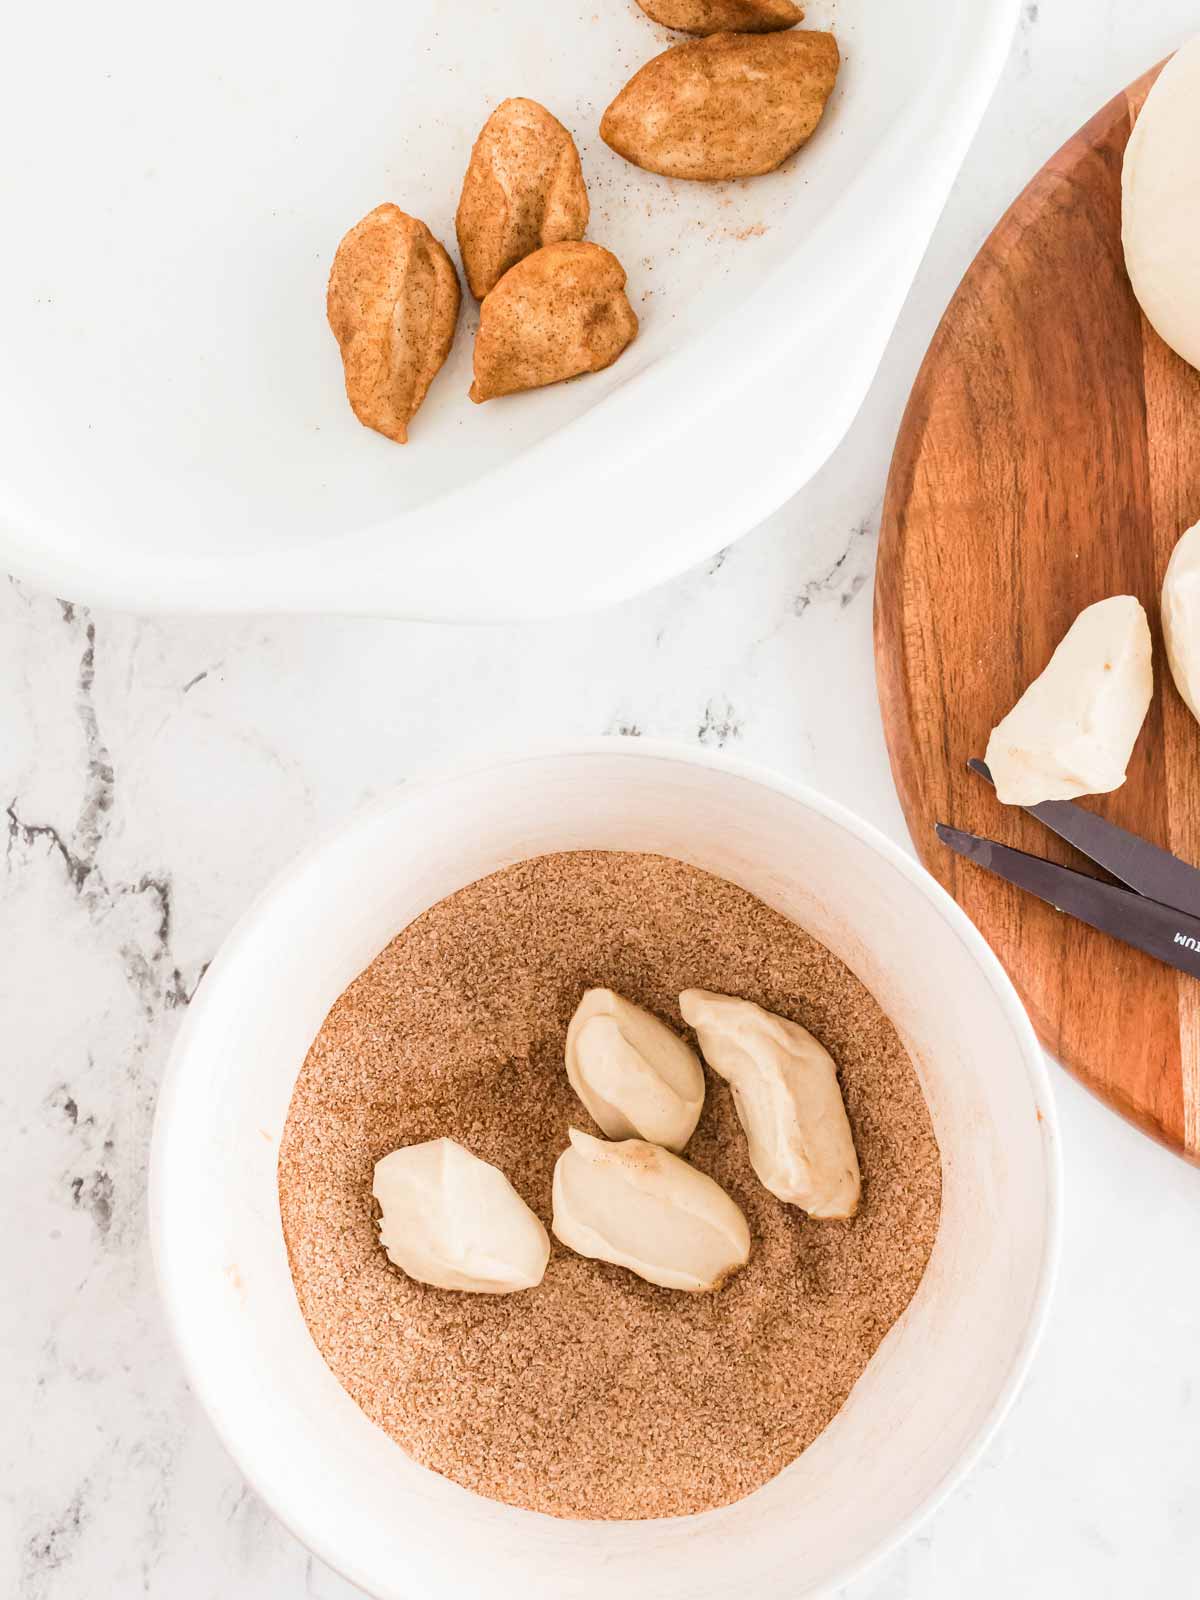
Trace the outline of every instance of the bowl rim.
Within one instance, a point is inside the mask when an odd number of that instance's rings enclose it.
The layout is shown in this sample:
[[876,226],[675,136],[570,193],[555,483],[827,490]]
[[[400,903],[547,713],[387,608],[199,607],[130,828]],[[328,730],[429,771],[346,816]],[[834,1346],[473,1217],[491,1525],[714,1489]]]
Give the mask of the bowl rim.
[[221,1406],[209,1402],[219,1389],[176,1297],[177,1275],[167,1241],[168,1213],[174,1202],[166,1149],[179,1088],[196,1051],[212,977],[241,959],[242,948],[252,941],[274,898],[293,878],[314,866],[339,840],[416,794],[463,778],[546,759],[601,755],[620,759],[641,756],[724,773],[761,786],[830,820],[884,859],[939,913],[985,976],[1019,1042],[1021,1063],[1038,1107],[1045,1166],[1045,1236],[1034,1297],[1018,1351],[998,1383],[993,1403],[969,1444],[909,1515],[830,1575],[823,1593],[851,1582],[901,1546],[938,1509],[975,1466],[1015,1402],[1043,1336],[1061,1259],[1063,1170],[1056,1104],[1046,1058],[1016,990],[999,959],[959,905],[907,850],[837,800],[765,766],[716,749],[693,748],[671,740],[621,735],[605,735],[562,740],[538,739],[422,769],[325,829],[257,894],[222,941],[171,1048],[156,1103],[148,1172],[149,1229],[155,1277],[167,1327],[186,1379],[209,1423],[246,1482],[288,1532],[339,1576],[351,1583],[362,1583],[323,1536],[302,1530],[260,1481],[252,1456],[219,1420]]

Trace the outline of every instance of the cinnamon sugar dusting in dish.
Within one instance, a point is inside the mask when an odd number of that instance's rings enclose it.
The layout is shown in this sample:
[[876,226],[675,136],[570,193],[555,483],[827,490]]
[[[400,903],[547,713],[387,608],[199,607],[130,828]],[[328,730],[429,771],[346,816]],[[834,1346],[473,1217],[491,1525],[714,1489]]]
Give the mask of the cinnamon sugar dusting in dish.
[[[653,1518],[705,1511],[748,1495],[790,1463],[827,1425],[919,1284],[937,1232],[941,1187],[939,1153],[916,1073],[893,1028],[865,987],[824,946],[735,885],[673,860],[639,853],[573,852],[538,857],[491,875],[438,903],[405,928],[337,1000],[302,1066],[288,1114],[278,1167],[283,1228],[300,1305],[318,1350],[359,1407],[418,1461],[478,1493],[524,1508],[578,1518]],[[598,1132],[569,1086],[562,1059],[567,1023],[585,988],[605,986],[650,1009],[687,1038],[676,997],[689,986],[742,996],[810,1028],[836,1058],[864,1181],[861,1208],[850,1222],[817,1222],[774,1198],[753,1175],[728,1086],[708,1071],[706,1107],[684,1156],[723,1186],[745,1213],[753,1236],[750,1262],[713,1295],[675,1293],[555,1245],[540,1287],[510,1296],[456,1294],[421,1286],[390,1266],[378,1242],[371,1192],[373,1163],[398,1146],[447,1135],[501,1169],[544,1222],[549,1224],[552,1171],[571,1125]]]

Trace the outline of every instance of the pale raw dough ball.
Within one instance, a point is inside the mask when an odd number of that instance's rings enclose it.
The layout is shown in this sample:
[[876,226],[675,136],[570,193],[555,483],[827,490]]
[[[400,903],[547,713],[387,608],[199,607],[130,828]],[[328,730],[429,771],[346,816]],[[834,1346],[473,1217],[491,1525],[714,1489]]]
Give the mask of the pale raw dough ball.
[[1165,574],[1161,604],[1161,620],[1170,669],[1178,691],[1193,715],[1200,721],[1200,522],[1187,531],[1176,544]]
[[1123,237],[1126,265],[1135,294],[1150,323],[1167,344],[1194,367],[1200,368],[1200,40],[1199,36],[1181,49],[1163,70],[1146,101],[1128,143],[1123,166]]

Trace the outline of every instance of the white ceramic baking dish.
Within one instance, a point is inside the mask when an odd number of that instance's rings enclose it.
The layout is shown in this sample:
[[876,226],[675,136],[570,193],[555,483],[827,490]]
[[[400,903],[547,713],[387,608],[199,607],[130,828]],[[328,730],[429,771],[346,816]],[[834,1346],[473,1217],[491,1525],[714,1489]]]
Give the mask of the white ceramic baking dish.
[[[830,801],[726,758],[638,741],[600,740],[407,785],[377,802],[296,864],[257,902],[219,952],[186,1017],[160,1098],[152,1160],[150,1216],[163,1297],[193,1388],[246,1476],[279,1517],[327,1562],[383,1600],[438,1600],[480,1592],[501,1600],[727,1600],[730,1595],[799,1600],[844,1579],[910,1531],[968,1467],[1015,1394],[1040,1330],[1057,1253],[1059,1176],[1053,1106],[1042,1055],[1009,980],[965,915],[906,854]],[[821,937],[870,987],[900,1030],[919,1070],[943,1155],[942,1226],[923,1283],[831,1425],[792,1467],[741,1504],[699,1516],[656,1522],[565,1522],[485,1501],[417,1465],[357,1409],[325,1366],[304,1326],[288,1269],[275,1186],[279,1140],[297,1071],[332,1001],[393,935],[433,902],[485,873],[538,852],[586,847],[665,852],[734,880]]]
[[[677,40],[626,0],[346,0],[334,9],[269,0],[210,0],[200,16],[140,0],[103,7],[20,6],[7,19],[0,82],[3,331],[0,335],[0,566],[71,597],[154,610],[311,610],[493,620],[597,607],[669,577],[749,529],[810,477],[842,437],[864,393],[1007,50],[1018,0],[810,1],[807,26],[834,26],[846,59],[834,100],[812,144],[779,173],[741,185],[687,185],[635,170],[606,149],[596,133],[602,108],[641,62]],[[543,99],[577,134],[593,199],[591,235],[625,263],[642,336],[608,374],[478,408],[467,402],[473,307],[404,449],[360,428],[347,409],[323,303],[328,264],[342,231],[384,198],[422,216],[452,249],[454,207],[472,140],[489,109],[513,93]]]

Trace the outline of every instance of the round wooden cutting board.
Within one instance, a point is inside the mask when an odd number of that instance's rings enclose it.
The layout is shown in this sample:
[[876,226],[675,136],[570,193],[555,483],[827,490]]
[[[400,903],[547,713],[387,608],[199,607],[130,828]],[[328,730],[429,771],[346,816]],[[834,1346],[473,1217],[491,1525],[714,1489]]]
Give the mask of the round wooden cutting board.
[[990,730],[1043,667],[1078,611],[1093,601],[1124,592],[1140,597],[1154,631],[1156,693],[1122,789],[1081,803],[1200,865],[1200,729],[1173,688],[1159,630],[1159,592],[1168,557],[1181,532],[1200,519],[1200,375],[1165,347],[1142,317],[1125,273],[1120,235],[1122,156],[1157,68],[1111,102],[1052,158],[1005,215],[966,274],[927,353],[903,420],[885,499],[875,597],[875,643],[881,707],[898,794],[921,858],[971,916],[1006,965],[1047,1048],[1106,1102],[1173,1149],[1200,1162],[1200,983],[1074,921],[948,851],[932,832],[939,819],[1081,869],[1090,864],[1021,811],[1003,806],[964,763],[984,752]]

